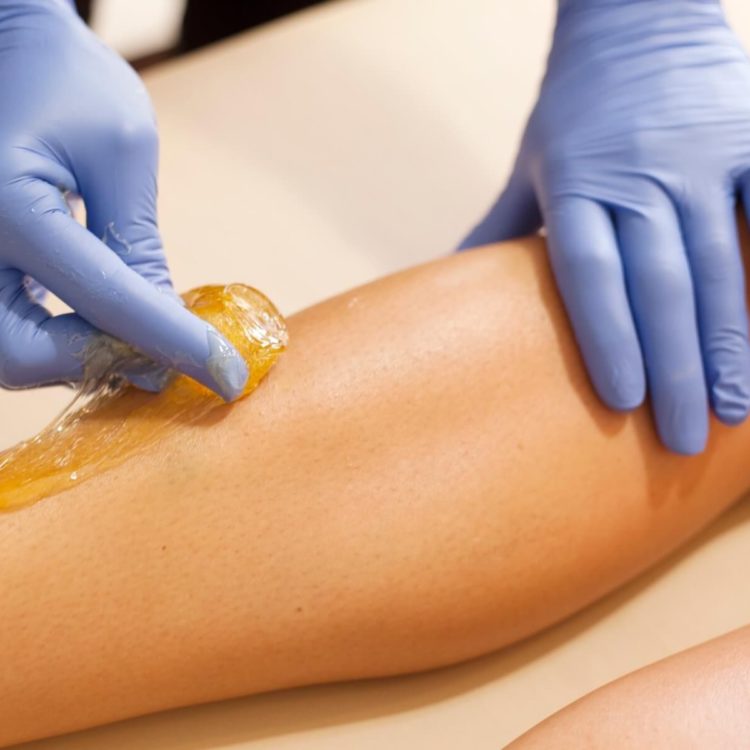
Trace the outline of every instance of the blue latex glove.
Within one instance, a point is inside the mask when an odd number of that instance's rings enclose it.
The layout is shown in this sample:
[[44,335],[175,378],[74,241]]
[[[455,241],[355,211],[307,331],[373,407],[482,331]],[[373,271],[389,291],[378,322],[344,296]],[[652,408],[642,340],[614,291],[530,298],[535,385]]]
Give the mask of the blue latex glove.
[[[239,394],[248,375],[244,360],[215,330],[182,307],[173,291],[156,221],[158,141],[156,127],[147,93],[133,70],[89,31],[66,0],[0,0],[0,313],[0,384],[10,388],[81,379],[83,350],[97,328],[127,342],[162,365],[177,368],[231,400]],[[51,317],[27,290],[29,276],[53,292],[78,313]],[[86,204],[88,231],[71,217],[64,196],[67,191],[81,195]]]
[[528,123],[512,176],[495,206],[462,244],[469,247],[531,233],[545,223],[552,266],[591,378],[602,399],[613,409],[630,410],[643,401],[647,379],[659,433],[665,444],[679,453],[700,453],[708,436],[708,397],[719,419],[731,425],[744,420],[750,407],[750,356],[743,274],[735,218],[735,203],[740,194],[750,209],[750,64],[715,0],[560,0],[556,32],[539,98]]

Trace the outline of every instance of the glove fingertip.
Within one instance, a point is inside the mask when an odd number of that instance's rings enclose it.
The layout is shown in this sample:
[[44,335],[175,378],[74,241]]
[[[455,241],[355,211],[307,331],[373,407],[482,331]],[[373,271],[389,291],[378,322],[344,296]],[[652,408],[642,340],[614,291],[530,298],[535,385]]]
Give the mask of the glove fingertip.
[[617,411],[626,412],[634,410],[641,406],[645,400],[646,390],[645,378],[641,369],[637,369],[627,363],[608,367],[606,372],[601,372],[601,368],[592,375],[596,389],[600,397],[609,408]]
[[168,383],[172,374],[171,370],[167,368],[154,365],[154,370],[147,372],[137,372],[131,373],[125,372],[124,374],[128,381],[137,388],[152,393],[160,393]]
[[660,436],[665,446],[673,452],[687,457],[701,454],[706,448],[708,434],[707,429],[694,428],[673,432],[665,432],[660,430]]
[[209,355],[206,361],[206,370],[213,382],[213,388],[226,402],[232,402],[242,395],[250,375],[248,365],[236,349],[214,329],[209,329],[208,336]]
[[702,453],[706,446],[708,438],[708,411],[707,404],[702,404],[699,399],[690,398],[689,391],[685,389],[683,393],[662,394],[654,399],[654,407],[658,432],[661,439],[665,446],[675,453],[687,456],[692,456]]
[[[578,335],[591,380],[601,400],[611,409],[622,412],[632,411],[642,405],[646,397],[647,386],[642,354],[634,331],[631,336],[628,327],[618,317],[601,317],[610,323],[605,327],[595,325],[588,328],[588,335]],[[624,332],[620,336],[614,337],[611,332],[618,329]]]
[[711,394],[715,413],[719,420],[725,424],[735,426],[744,422],[750,412],[750,391],[745,382],[723,379],[712,385]]

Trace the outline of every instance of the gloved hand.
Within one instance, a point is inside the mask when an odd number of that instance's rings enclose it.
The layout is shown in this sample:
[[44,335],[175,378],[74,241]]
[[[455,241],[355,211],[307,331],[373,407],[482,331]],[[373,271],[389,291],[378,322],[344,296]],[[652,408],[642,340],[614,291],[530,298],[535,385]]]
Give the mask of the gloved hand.
[[735,220],[735,203],[739,194],[750,211],[750,63],[723,16],[718,0],[560,0],[557,24],[545,79],[525,132],[515,168],[499,200],[461,246],[469,247],[531,233],[545,223],[553,270],[595,389],[610,407],[626,411],[642,403],[647,380],[660,436],[667,447],[689,455],[703,450],[708,433],[708,395],[719,419],[731,425],[744,420],[750,407],[750,354],[743,274]]
[[[242,357],[211,327],[183,308],[173,292],[156,220],[158,136],[147,92],[131,68],[89,31],[66,0],[0,0],[0,315],[0,386],[21,387],[81,379],[83,353],[96,327],[127,342],[162,365],[177,368],[231,400],[239,394],[248,376]],[[66,302],[77,313],[52,317],[27,290],[30,276]],[[81,194],[86,204],[88,231],[71,217],[63,193]]]

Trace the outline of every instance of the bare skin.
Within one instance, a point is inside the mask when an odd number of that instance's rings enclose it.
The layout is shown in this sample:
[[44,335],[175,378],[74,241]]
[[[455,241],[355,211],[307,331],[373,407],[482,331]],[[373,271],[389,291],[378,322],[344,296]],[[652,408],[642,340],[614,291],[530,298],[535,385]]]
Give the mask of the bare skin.
[[581,750],[648,748],[652,750],[669,750],[694,748],[724,750],[747,748],[750,742],[750,626],[731,633],[656,663],[611,683],[563,709],[508,746],[507,750],[540,750],[544,749]]
[[0,642],[0,744],[9,744],[163,709],[303,684],[410,672],[455,662],[504,646],[558,621],[638,574],[710,522],[747,489],[750,424],[731,429],[713,422],[707,453],[690,459],[666,452],[656,439],[647,408],[626,416],[606,411],[589,386],[548,269],[542,240],[528,239],[443,259],[376,282],[291,317],[289,350],[252,397],[195,425],[186,425],[160,443],[75,489],[0,518],[0,597],[5,636]]

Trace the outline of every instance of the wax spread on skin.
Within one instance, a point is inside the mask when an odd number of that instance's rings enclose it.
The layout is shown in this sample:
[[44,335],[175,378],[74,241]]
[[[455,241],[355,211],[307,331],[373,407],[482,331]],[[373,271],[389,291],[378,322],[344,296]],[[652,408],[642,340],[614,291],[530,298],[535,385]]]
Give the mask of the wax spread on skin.
[[[158,394],[144,392],[128,384],[122,373],[137,371],[145,359],[125,345],[107,336],[101,336],[94,341],[87,352],[84,382],[72,403],[54,422],[34,437],[0,454],[0,510],[13,510],[80,485],[89,478],[119,464],[167,435],[181,425],[196,422],[215,409],[228,408],[224,401],[202,385],[183,375],[173,373],[164,389]],[[189,310],[212,325],[229,340],[245,360],[249,375],[241,397],[249,395],[271,369],[288,344],[284,319],[272,303],[258,290],[234,283],[227,286],[205,286],[188,292],[183,298]],[[217,336],[211,354],[218,362],[223,356],[223,343]]]

